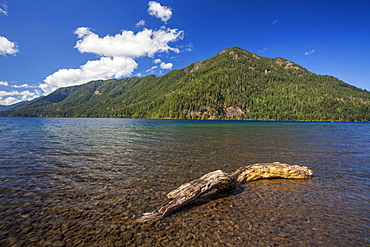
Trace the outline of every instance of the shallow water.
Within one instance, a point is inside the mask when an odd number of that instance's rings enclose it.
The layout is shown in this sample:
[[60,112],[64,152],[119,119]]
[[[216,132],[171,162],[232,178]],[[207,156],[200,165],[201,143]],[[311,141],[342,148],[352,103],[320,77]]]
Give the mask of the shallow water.
[[[118,119],[27,118],[0,118],[0,246],[370,246],[370,123],[313,123],[291,122],[215,121]],[[275,179],[254,181],[243,185],[229,194],[210,195],[159,221],[141,224],[135,222],[143,213],[152,211],[165,201],[167,193],[181,185],[219,168],[226,172],[231,172],[244,165],[277,161],[307,166],[314,171],[314,179],[294,180]]]

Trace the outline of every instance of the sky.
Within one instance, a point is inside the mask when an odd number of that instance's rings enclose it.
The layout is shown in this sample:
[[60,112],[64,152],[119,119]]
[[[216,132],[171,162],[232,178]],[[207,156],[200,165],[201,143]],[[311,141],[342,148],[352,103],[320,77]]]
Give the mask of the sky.
[[152,74],[159,76],[163,75],[174,69],[181,69],[192,63],[209,58],[232,46],[236,46],[258,55],[273,58],[282,57],[296,63],[317,74],[333,76],[347,83],[370,91],[370,0],[364,0],[208,0],[161,0],[155,1],[137,0],[0,0],[0,105],[9,105],[46,95],[61,87],[79,85],[93,80],[145,76]]

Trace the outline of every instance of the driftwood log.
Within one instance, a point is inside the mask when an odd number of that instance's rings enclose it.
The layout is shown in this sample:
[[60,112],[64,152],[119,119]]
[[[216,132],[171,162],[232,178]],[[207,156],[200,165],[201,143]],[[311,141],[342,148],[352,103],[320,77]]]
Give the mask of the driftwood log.
[[244,183],[262,178],[280,178],[297,179],[312,178],[313,172],[309,169],[307,167],[295,165],[290,165],[278,162],[266,163],[259,164],[259,163],[240,168],[234,172],[229,174],[219,170],[208,173],[200,178],[184,184],[167,194],[168,201],[167,201],[151,213],[145,213],[142,217],[138,219],[138,222],[143,222],[161,219],[162,218],[174,212],[184,206],[192,202],[196,199],[210,192],[216,191],[217,192],[231,190],[237,187],[239,184]]

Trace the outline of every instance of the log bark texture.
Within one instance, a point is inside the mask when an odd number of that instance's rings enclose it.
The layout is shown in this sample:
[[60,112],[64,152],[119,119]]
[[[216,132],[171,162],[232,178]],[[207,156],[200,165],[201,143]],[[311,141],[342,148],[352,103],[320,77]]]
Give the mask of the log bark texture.
[[290,165],[278,162],[272,163],[259,163],[240,168],[231,174],[225,173],[220,170],[214,171],[204,175],[200,178],[184,184],[167,194],[168,200],[151,213],[145,213],[142,217],[138,219],[138,222],[143,222],[160,219],[172,213],[197,199],[197,198],[213,191],[221,191],[232,190],[241,183],[244,183],[262,178],[278,178],[299,179],[312,178],[313,172],[309,169],[307,167],[295,165]]

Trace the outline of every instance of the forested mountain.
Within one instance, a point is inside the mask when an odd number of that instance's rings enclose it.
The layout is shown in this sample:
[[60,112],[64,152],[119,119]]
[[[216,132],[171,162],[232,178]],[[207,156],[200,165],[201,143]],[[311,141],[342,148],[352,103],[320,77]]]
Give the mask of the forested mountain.
[[237,47],[232,47],[209,59],[192,64],[185,68],[172,71],[160,77],[150,76],[139,78],[135,77],[131,78],[93,81],[83,85],[64,88],[60,88],[51,94],[16,110],[0,112],[0,114],[10,116],[41,116],[64,117],[113,117],[136,118],[171,118],[277,120],[361,121],[370,121],[370,92],[354,87],[331,76],[317,75],[294,63],[285,59],[261,57]]

